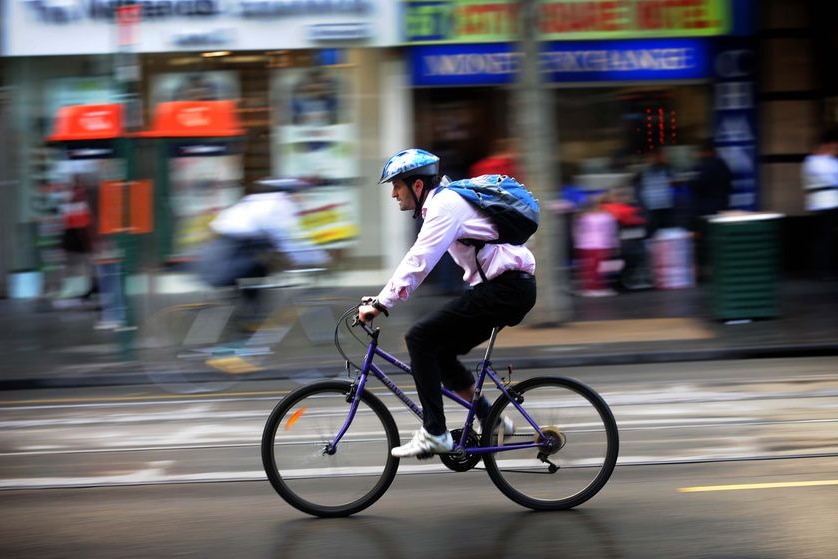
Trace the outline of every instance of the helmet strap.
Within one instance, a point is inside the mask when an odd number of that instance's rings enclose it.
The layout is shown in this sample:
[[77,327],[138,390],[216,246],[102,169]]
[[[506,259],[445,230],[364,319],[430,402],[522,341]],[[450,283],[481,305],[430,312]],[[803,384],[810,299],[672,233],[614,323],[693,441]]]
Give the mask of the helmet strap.
[[[409,182],[408,188],[415,201],[415,207],[413,215],[413,219],[418,219],[421,214],[421,210],[424,204],[430,190],[428,187],[428,179],[425,177],[416,176],[408,178]],[[413,186],[417,180],[421,180],[423,185],[419,195],[414,191]]]

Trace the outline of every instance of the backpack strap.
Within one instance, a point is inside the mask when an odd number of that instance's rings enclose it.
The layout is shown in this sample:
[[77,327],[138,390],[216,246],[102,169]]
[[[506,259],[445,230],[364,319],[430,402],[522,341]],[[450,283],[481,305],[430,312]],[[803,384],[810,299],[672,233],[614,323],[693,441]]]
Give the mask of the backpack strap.
[[475,259],[476,267],[483,282],[487,282],[489,281],[479,261],[478,254],[481,249],[486,245],[486,241],[477,240],[473,239],[460,239],[460,242],[466,245],[475,247]]

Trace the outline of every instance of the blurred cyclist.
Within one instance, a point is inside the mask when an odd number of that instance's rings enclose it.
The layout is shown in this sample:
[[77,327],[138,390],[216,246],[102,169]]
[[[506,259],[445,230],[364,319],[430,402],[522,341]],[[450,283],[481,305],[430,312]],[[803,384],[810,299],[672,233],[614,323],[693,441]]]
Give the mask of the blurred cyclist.
[[[289,191],[299,183],[289,180],[268,180],[259,183],[263,191],[245,196],[235,204],[221,211],[209,226],[216,236],[203,247],[197,262],[197,273],[202,280],[215,287],[231,286],[246,278],[263,278],[271,272],[273,262],[280,256],[293,268],[322,267],[329,262],[328,253],[314,245],[305,236],[299,222],[299,209]],[[257,292],[246,290],[254,298]]]
[[[475,385],[474,375],[457,358],[488,339],[494,326],[510,326],[520,323],[536,301],[535,262],[533,254],[523,245],[486,243],[475,255],[475,248],[458,241],[465,239],[492,241],[498,237],[497,228],[491,219],[454,191],[438,187],[441,182],[438,157],[422,149],[409,149],[393,155],[385,165],[379,183],[392,183],[392,197],[397,200],[401,211],[413,211],[414,220],[421,216],[424,222],[416,240],[377,297],[359,308],[359,320],[366,321],[390,309],[399,301],[407,300],[431,271],[446,251],[465,272],[463,278],[471,287],[461,296],[452,300],[416,323],[407,333],[405,338],[411,361],[411,366],[423,412],[423,425],[408,443],[392,450],[395,457],[425,457],[435,452],[447,452],[453,448],[453,440],[447,429],[443,408],[441,382],[467,400],[473,399]],[[488,415],[490,404],[483,395],[476,402],[476,414],[481,421]],[[489,281],[482,281],[477,260]],[[511,433],[512,427],[505,419],[504,428]]]

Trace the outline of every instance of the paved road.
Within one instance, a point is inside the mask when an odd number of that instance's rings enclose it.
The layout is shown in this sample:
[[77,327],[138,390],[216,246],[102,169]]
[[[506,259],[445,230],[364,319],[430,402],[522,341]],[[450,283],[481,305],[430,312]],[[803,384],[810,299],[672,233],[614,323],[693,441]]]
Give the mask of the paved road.
[[[293,386],[293,382],[243,383],[248,390],[208,397],[167,395],[153,387],[5,392],[0,403],[0,489],[0,553],[5,557],[230,557],[310,557],[337,554],[347,557],[421,557],[432,553],[444,557],[543,557],[561,551],[561,557],[834,557],[838,551],[834,538],[834,485],[838,483],[834,435],[838,404],[837,358],[810,358],[567,369],[565,373],[596,387],[611,405],[621,429],[621,459],[612,480],[599,495],[572,513],[532,515],[504,498],[481,471],[459,474],[400,475],[386,496],[359,517],[336,522],[311,520],[286,505],[273,493],[261,470],[258,447],[262,424],[276,399]],[[415,424],[405,413],[396,418],[405,435]]]
[[[559,513],[531,513],[512,504],[491,487],[485,475],[402,476],[370,511],[345,519],[315,519],[303,516],[280,502],[265,482],[186,484],[4,492],[0,508],[0,552],[5,559],[174,558],[226,559],[231,557],[304,559],[337,557],[354,559],[485,558],[639,559],[674,558],[834,559],[838,553],[835,537],[834,486],[794,486],[790,483],[837,479],[834,459],[799,459],[791,460],[619,468],[604,492],[578,510]],[[681,488],[720,484],[733,485],[755,481],[780,484],[775,488],[683,493]]]
[[[28,392],[3,392],[0,401],[0,426],[3,431],[0,488],[128,484],[132,483],[264,479],[258,449],[263,424],[277,399],[309,378],[261,383],[240,383],[236,392],[189,396],[163,393],[154,386],[111,389],[39,390]],[[838,452],[834,435],[838,405],[838,358],[819,358],[707,362],[586,368],[569,368],[561,372],[580,379],[599,390],[610,405],[621,429],[620,465],[828,455]],[[404,438],[419,424],[409,412],[380,385],[372,387],[392,410]],[[516,373],[516,380],[556,371],[534,370]]]

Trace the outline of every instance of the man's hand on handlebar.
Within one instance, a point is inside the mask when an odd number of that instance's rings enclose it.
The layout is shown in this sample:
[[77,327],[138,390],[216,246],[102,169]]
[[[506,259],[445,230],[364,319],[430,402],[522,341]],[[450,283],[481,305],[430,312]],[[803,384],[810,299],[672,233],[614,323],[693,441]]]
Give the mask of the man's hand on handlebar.
[[358,321],[365,323],[371,322],[374,318],[383,313],[385,316],[389,316],[388,310],[373,297],[363,297],[361,300],[361,304],[358,309]]

